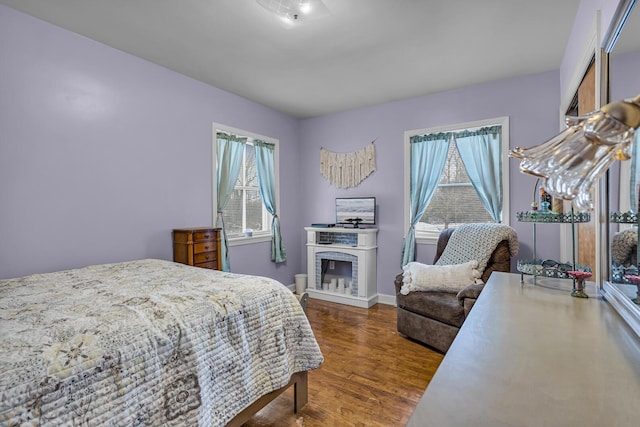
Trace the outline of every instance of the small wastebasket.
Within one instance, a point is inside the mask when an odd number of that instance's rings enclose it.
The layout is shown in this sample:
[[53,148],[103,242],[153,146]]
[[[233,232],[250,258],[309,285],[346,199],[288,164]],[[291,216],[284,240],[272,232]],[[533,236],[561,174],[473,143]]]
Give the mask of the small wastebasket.
[[301,295],[304,293],[307,287],[307,274],[296,274],[295,277],[295,284],[296,294]]

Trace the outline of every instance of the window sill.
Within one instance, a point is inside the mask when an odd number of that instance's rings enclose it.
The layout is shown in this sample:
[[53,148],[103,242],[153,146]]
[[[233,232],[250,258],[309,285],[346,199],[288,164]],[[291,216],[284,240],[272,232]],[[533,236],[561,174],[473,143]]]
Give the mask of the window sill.
[[416,244],[425,244],[436,245],[438,240],[438,237],[416,237]]
[[234,237],[228,237],[229,247],[258,243],[265,242],[271,242],[271,234],[269,233],[267,234],[263,234],[255,235],[251,237],[238,236]]

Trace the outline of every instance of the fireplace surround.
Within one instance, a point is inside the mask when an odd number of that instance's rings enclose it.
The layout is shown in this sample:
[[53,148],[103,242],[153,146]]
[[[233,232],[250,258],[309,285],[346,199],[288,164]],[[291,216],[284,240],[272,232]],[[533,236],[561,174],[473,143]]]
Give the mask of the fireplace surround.
[[377,290],[377,228],[346,228],[334,227],[330,228],[306,227],[307,237],[307,248],[308,292],[310,297],[359,307],[368,308],[376,304],[378,299]]

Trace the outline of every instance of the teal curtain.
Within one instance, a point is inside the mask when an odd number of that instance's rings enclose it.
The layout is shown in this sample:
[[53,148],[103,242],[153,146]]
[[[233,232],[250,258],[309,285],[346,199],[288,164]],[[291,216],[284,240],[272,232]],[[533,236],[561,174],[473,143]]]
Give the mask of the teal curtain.
[[441,177],[447,158],[452,133],[440,133],[427,135],[410,137],[410,154],[411,158],[410,165],[410,226],[403,243],[402,260],[402,267],[415,259],[415,226],[423,215],[434,194]]
[[271,260],[276,263],[281,263],[286,261],[286,252],[283,243],[280,230],[280,222],[276,210],[275,183],[274,151],[275,146],[264,141],[254,140],[255,153],[260,195],[267,210],[272,216],[272,221],[271,230],[272,234],[271,247]]
[[638,157],[638,144],[640,144],[640,130],[635,132],[635,139],[632,143],[631,171],[630,174],[630,210],[634,212],[638,213],[638,206],[640,195],[637,194],[637,186],[640,182],[637,177],[639,170],[638,163],[640,159]]
[[217,226],[222,229],[221,255],[223,271],[230,271],[230,263],[228,247],[228,240],[223,219],[223,211],[233,193],[242,165],[243,153],[247,138],[221,132],[217,132],[217,204]]
[[502,222],[502,204],[503,196],[502,192],[501,157],[501,126],[491,126],[472,131],[455,132],[454,136],[459,154],[472,184],[485,208],[490,214],[496,223]]

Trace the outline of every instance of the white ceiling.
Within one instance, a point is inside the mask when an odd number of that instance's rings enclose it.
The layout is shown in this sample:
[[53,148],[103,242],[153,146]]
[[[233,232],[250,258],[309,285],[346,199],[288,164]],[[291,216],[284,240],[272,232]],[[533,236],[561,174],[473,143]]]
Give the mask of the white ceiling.
[[325,16],[304,19],[289,27],[252,0],[0,0],[0,2],[54,24],[209,84],[299,118],[304,118],[454,89],[470,85],[559,68],[580,0],[325,0]]

